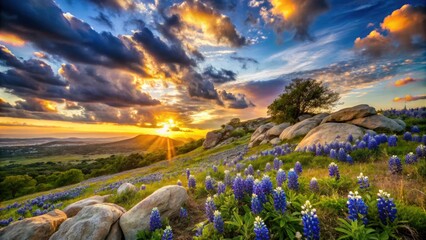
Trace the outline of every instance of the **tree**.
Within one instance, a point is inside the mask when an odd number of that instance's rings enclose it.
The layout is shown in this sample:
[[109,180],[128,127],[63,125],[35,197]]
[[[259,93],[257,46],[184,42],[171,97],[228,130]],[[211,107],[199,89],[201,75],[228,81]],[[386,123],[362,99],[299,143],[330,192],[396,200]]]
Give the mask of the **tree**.
[[7,195],[12,198],[29,193],[33,191],[36,184],[37,184],[36,180],[31,177],[27,175],[16,175],[14,176],[8,176],[0,183],[1,197],[3,199],[7,198]]
[[278,123],[286,122],[287,121],[293,123],[297,122],[299,116],[309,113],[312,113],[320,109],[330,109],[340,99],[339,94],[331,90],[320,82],[313,79],[293,79],[291,83],[285,87],[284,91],[272,104],[268,106],[268,115],[272,116],[272,121]]
[[60,174],[58,178],[55,183],[55,184],[57,187],[78,183],[84,180],[84,175],[81,170],[77,169],[70,169]]

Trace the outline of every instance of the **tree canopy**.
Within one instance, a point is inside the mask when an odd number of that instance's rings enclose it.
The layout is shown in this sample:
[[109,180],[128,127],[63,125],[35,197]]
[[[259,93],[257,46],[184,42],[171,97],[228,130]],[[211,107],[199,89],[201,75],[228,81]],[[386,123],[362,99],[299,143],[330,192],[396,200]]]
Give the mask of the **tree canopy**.
[[297,122],[299,116],[309,113],[313,113],[318,110],[322,109],[324,110],[329,109],[336,104],[340,97],[338,93],[331,90],[321,82],[311,78],[305,79],[296,78],[292,80],[290,84],[285,87],[284,91],[272,104],[268,106],[268,115],[272,116],[272,121],[277,123],[288,122],[294,123]]

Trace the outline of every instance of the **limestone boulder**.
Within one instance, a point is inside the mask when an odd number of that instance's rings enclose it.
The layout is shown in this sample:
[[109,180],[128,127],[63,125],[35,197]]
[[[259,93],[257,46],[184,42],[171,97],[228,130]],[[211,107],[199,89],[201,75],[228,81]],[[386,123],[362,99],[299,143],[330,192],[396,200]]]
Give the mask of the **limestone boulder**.
[[406,124],[403,120],[399,119],[393,119],[394,121],[398,123],[402,128],[403,126],[404,131],[406,127]]
[[331,143],[333,141],[338,137],[342,139],[346,139],[351,133],[354,139],[360,139],[364,134],[364,130],[357,126],[351,124],[345,123],[324,123],[314,128],[310,131],[307,134],[298,145],[295,150],[303,149],[313,144],[317,144],[319,143],[323,145],[327,143]]
[[59,227],[67,218],[67,215],[61,210],[56,209],[45,214],[38,216],[24,219],[20,221],[17,221],[4,228],[0,229],[0,239],[9,240],[47,240]]
[[346,122],[350,121],[354,119],[366,117],[377,114],[375,108],[369,106],[369,105],[365,104],[361,104],[353,107],[347,108],[342,109],[329,115],[328,117],[324,118],[321,124],[328,122]]
[[267,124],[260,125],[253,133],[251,137],[250,142],[256,139],[259,135],[263,134],[267,131],[273,127],[274,127],[274,124],[272,123],[265,123]]
[[109,195],[102,196],[96,195],[76,202],[69,205],[63,210],[66,214],[68,218],[70,218],[76,215],[83,207],[96,204],[103,203],[105,202]]
[[171,185],[160,188],[156,191],[137,204],[127,212],[121,216],[119,222],[125,238],[127,240],[132,240],[136,239],[137,232],[141,230],[145,230],[149,229],[149,221],[151,212],[154,207],[157,207],[160,213],[161,219],[169,218],[180,213],[179,212],[181,207],[188,199],[188,195],[186,189],[177,185]]
[[308,132],[320,124],[323,119],[329,115],[330,114],[322,113],[310,118],[306,119],[291,126],[283,130],[279,137],[281,140],[292,139],[297,137],[306,135]]
[[220,141],[222,137],[222,133],[216,131],[212,131],[207,133],[206,138],[203,144],[203,146],[205,149],[209,149],[212,148],[217,145]]
[[281,142],[280,138],[276,137],[278,138],[275,138],[269,141],[270,144],[275,145],[279,144]]
[[382,115],[373,115],[366,117],[362,118],[358,118],[351,121],[352,124],[376,131],[395,132],[402,132],[405,128],[403,127],[395,121],[394,120]]
[[278,125],[276,125],[274,126],[267,131],[266,134],[267,139],[272,139],[280,135],[282,131],[289,127],[290,125],[290,123],[282,123]]
[[50,238],[50,240],[73,240],[77,239],[94,240],[105,240],[111,232],[112,227],[118,220],[125,211],[125,209],[117,205],[109,203],[105,203],[101,204],[96,204],[84,207],[72,218],[67,219],[66,221],[62,223],[58,231],[53,234]]

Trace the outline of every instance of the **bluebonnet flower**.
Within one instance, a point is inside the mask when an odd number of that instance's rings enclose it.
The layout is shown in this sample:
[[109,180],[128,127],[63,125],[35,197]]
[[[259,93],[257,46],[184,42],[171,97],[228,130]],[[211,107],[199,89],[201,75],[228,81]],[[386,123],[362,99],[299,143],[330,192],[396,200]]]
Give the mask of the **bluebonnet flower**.
[[285,171],[280,168],[277,172],[276,178],[277,186],[280,186],[281,187],[283,182],[287,181],[286,180],[286,175]]
[[344,149],[345,149],[346,152],[348,152],[352,151],[352,144],[350,142],[346,142],[345,145]]
[[331,150],[331,148],[329,144],[325,144],[324,149],[323,147],[324,154],[329,154]]
[[316,151],[316,146],[317,145],[313,144],[309,146],[308,145],[307,151],[310,152],[315,153]]
[[317,180],[314,176],[310,181],[310,190],[314,192],[318,192],[319,190],[319,185]]
[[269,235],[269,231],[267,227],[259,215],[255,219],[254,226],[255,240],[268,240],[270,239]]
[[422,137],[421,143],[424,144],[426,144],[426,137],[425,133]]
[[363,141],[359,141],[357,145],[357,149],[365,149],[367,147],[367,143],[366,142],[362,140]]
[[411,132],[414,133],[420,133],[420,130],[418,126],[416,125],[415,125],[411,127]]
[[214,213],[214,218],[213,223],[215,230],[219,232],[219,233],[223,233],[224,229],[224,222],[220,212],[216,210]]
[[225,170],[224,173],[225,177],[224,175],[224,181],[225,185],[230,186],[232,185],[232,178],[230,174],[229,170]]
[[407,141],[412,141],[412,134],[409,132],[405,132],[403,136],[403,139]]
[[317,148],[315,154],[317,156],[321,156],[323,152],[323,148],[320,146],[318,147]]
[[266,173],[267,172],[271,171],[271,165],[268,161],[268,163],[266,163],[265,168]]
[[383,224],[387,224],[388,222],[392,223],[396,219],[397,209],[395,204],[393,200],[388,193],[383,191],[384,190],[379,190],[377,202],[377,206],[380,220]]
[[301,174],[303,170],[302,171],[302,166],[300,162],[298,160],[295,164],[295,165],[294,169],[297,174],[299,175]]
[[368,144],[368,149],[370,150],[374,150],[378,149],[378,144],[374,138],[370,138]]
[[388,146],[392,147],[397,146],[397,136],[395,135],[391,135],[390,137],[389,135],[388,142]]
[[352,134],[349,134],[347,138],[347,141],[351,143],[352,143],[354,139],[353,138]]
[[275,158],[273,162],[274,170],[278,170],[281,166],[280,164],[280,160],[277,158]]
[[329,158],[336,159],[337,159],[337,154],[335,149],[331,149],[330,152],[329,156],[331,157]]
[[191,174],[190,175],[190,170],[188,167],[186,170],[186,176],[188,180],[189,178]]
[[215,165],[214,164],[212,168],[215,173],[218,171],[218,167]]
[[219,181],[217,185],[217,194],[219,195],[225,193],[226,187],[226,185],[221,181]]
[[143,184],[140,186],[140,190],[146,190],[146,186],[147,185]]
[[362,139],[362,141],[364,141],[367,145],[369,141],[371,136],[370,135],[368,132],[366,133],[365,133]]
[[246,167],[244,170],[244,175],[248,175],[248,169]]
[[348,154],[346,156],[346,162],[350,163],[348,164],[353,164],[354,162],[352,157]]
[[20,208],[16,211],[16,212],[21,215],[25,215],[25,214],[27,211],[28,210],[24,207]]
[[236,178],[234,179],[233,186],[232,186],[235,198],[235,199],[240,200],[242,200],[244,195],[244,180],[242,179],[241,174],[237,174]]
[[337,164],[336,164],[333,162],[329,164],[328,168],[329,172],[329,176],[331,177],[335,177],[336,180],[339,180],[340,179],[340,175],[339,170]]
[[381,140],[380,143],[387,143],[388,142],[388,138],[386,134],[383,133],[379,136],[381,136]]
[[211,177],[210,176],[206,176],[205,183],[205,189],[208,191],[212,191],[214,190],[213,181]]
[[261,181],[263,191],[265,194],[269,194],[272,193],[273,189],[273,185],[271,181],[269,176],[268,175],[264,175]]
[[210,197],[209,196],[206,200],[205,207],[205,211],[207,218],[210,222],[213,222],[214,217],[214,213],[216,209],[216,206],[212,198]]
[[181,180],[178,179],[177,184],[178,186],[182,186],[182,184]]
[[357,176],[357,182],[359,185],[360,189],[365,189],[369,188],[370,184],[369,181],[368,176],[364,176],[362,172],[361,172],[359,176]]
[[6,219],[0,220],[0,226],[6,226],[10,224],[12,221],[13,223],[13,218],[11,217],[8,219]]
[[337,160],[338,159],[340,161],[344,162],[346,161],[346,157],[347,155],[344,149],[342,148],[340,148],[338,152]]
[[402,173],[402,165],[400,159],[395,155],[394,155],[389,159],[388,166],[389,164],[389,169],[392,174],[398,174]]
[[301,210],[304,235],[305,239],[314,240],[319,240],[320,238],[320,230],[319,221],[316,213],[316,209],[312,208],[312,206],[309,200],[305,202],[305,203],[302,207],[302,212]]
[[419,158],[424,157],[426,156],[426,148],[425,146],[421,144],[421,146],[420,144],[417,148],[416,146],[416,154]]
[[186,219],[188,216],[187,210],[185,208],[181,207],[180,210],[180,214],[179,214],[181,219]]
[[408,164],[412,164],[417,162],[417,156],[411,152],[409,153],[405,156],[405,163]]
[[188,188],[193,189],[197,188],[196,187],[196,181],[194,176],[192,175],[190,175],[188,179]]
[[265,203],[267,199],[266,200],[266,196],[263,190],[262,182],[257,179],[254,182],[253,189],[253,193],[257,195],[257,196],[263,204],[264,203]]
[[330,144],[332,149],[338,149],[339,147],[339,142],[336,140],[335,140]]
[[263,209],[263,204],[262,202],[257,195],[253,193],[252,195],[251,204],[251,210],[255,215],[260,214],[260,213]]
[[173,235],[172,230],[170,226],[167,226],[163,233],[161,240],[173,240]]
[[155,231],[156,229],[160,229],[162,226],[161,222],[160,213],[158,209],[159,208],[154,207],[151,212],[150,217],[150,229],[151,231]]
[[242,168],[243,170],[243,165],[241,163],[237,163],[236,166],[236,170],[237,172],[241,172]]
[[257,176],[260,177],[261,175],[261,171],[258,169],[256,172]]
[[293,168],[289,170],[288,175],[288,188],[290,189],[297,190],[299,189],[298,176],[296,172],[295,172]]
[[253,191],[254,177],[252,175],[248,175],[245,180],[244,183],[244,189],[246,194],[250,196],[251,194],[252,196]]
[[274,191],[273,193],[274,207],[276,211],[283,213],[286,211],[286,207],[287,205],[285,192],[283,191],[281,187],[277,187]]
[[250,164],[247,169],[248,170],[248,174],[250,175],[254,175],[254,169],[252,165]]
[[204,224],[203,223],[199,223],[196,228],[196,231],[195,236],[199,237],[203,235],[202,234],[204,228]]
[[417,142],[421,142],[422,140],[421,136],[416,134],[417,135],[413,135],[412,140],[412,141]]
[[357,191],[354,192],[350,191],[348,197],[347,205],[348,209],[348,218],[353,221],[358,220],[359,215],[364,224],[368,224],[367,213],[368,208],[362,198],[358,193]]

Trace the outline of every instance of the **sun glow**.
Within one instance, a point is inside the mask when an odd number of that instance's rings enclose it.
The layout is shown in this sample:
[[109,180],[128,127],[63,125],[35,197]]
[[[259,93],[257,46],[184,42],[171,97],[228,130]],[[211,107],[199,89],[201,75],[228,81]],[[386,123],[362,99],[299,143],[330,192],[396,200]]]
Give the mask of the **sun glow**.
[[167,122],[160,124],[160,126],[162,125],[163,127],[157,131],[158,134],[163,135],[168,135],[166,136],[170,135],[173,130],[173,128],[176,128],[177,126],[174,121],[173,119],[169,119],[168,122]]

